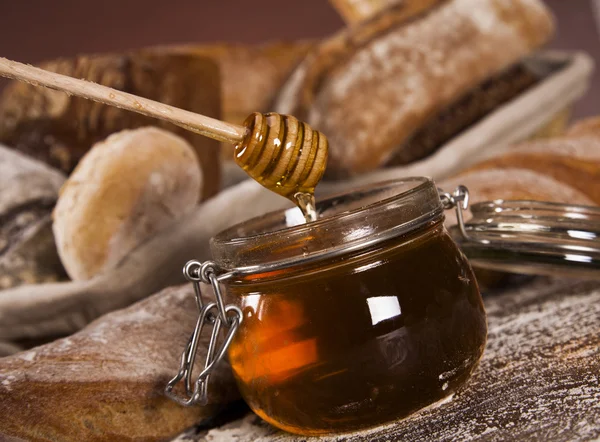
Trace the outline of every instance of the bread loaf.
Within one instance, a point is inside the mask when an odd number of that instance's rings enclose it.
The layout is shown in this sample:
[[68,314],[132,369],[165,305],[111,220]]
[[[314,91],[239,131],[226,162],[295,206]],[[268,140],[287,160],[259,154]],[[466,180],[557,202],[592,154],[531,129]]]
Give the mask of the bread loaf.
[[[296,42],[282,42],[257,45],[232,44],[190,45],[159,47],[145,49],[149,53],[167,53],[206,57],[214,60],[220,69],[222,101],[222,118],[226,121],[238,124],[243,124],[247,117],[254,112],[266,112],[271,110],[270,106],[277,92],[291,71],[301,60],[314,44],[306,40]],[[221,143],[222,160],[233,163],[233,150],[230,143]],[[223,167],[226,180],[228,177],[229,163]],[[233,173],[238,172],[239,167],[234,164]]]
[[571,136],[580,135],[595,135],[600,136],[600,117],[591,117],[579,122],[577,122],[567,131],[567,135],[573,135]]
[[70,334],[82,328],[94,319],[111,311],[128,306],[164,288],[184,281],[182,269],[186,262],[193,258],[203,261],[210,259],[209,240],[218,233],[235,224],[271,211],[289,207],[294,203],[272,192],[268,192],[254,180],[249,180],[225,191],[196,207],[193,212],[179,219],[171,226],[162,230],[126,255],[115,267],[99,274],[90,280],[47,284],[25,285],[0,292],[0,341],[21,341]]
[[[500,155],[475,164],[457,175],[439,183],[439,187],[451,192],[457,185],[462,184],[468,187],[472,203],[501,199],[506,200],[528,200],[587,205],[600,205],[600,126],[598,118],[585,120],[574,126],[563,136],[544,140],[540,139],[514,145],[508,148]],[[449,224],[453,224],[455,220],[453,213],[447,213]]]
[[241,125],[251,113],[270,111],[269,107],[275,95],[292,70],[315,44],[306,40],[295,42],[278,42],[259,45],[229,44],[193,45],[152,48],[147,51],[158,52],[179,53],[205,57],[213,59],[219,67],[221,78],[222,108],[222,117],[227,121]]
[[59,190],[65,179],[61,173],[31,158],[0,145],[0,290],[28,283],[36,283],[56,281],[66,279],[66,275],[58,256],[51,228],[51,213],[57,199]]
[[[446,139],[480,118],[483,114],[521,91],[534,81],[522,70],[512,68],[522,59],[548,40],[553,31],[553,20],[540,0],[476,0],[418,1],[414,0],[398,3],[372,19],[346,29],[320,45],[310,53],[292,74],[276,98],[274,111],[294,114],[329,137],[331,146],[328,174],[336,177],[354,175],[375,169],[390,162],[412,162],[429,154],[447,140],[436,138],[440,132]],[[508,84],[493,89],[487,82],[504,76],[508,75]],[[480,96],[474,105],[468,97],[475,89]],[[492,90],[493,104],[488,103],[488,90]],[[427,125],[425,134],[418,132]]]
[[[168,440],[187,428],[212,416],[238,397],[232,374],[226,362],[221,362],[210,378],[208,406],[182,407],[164,396],[163,390],[167,382],[177,373],[180,356],[198,317],[191,285],[167,289],[127,309],[107,314],[77,334],[31,350],[0,359],[0,440],[15,438],[31,441],[153,441]],[[204,361],[208,340],[205,335],[199,343],[197,361]]]
[[363,21],[380,12],[391,5],[399,2],[403,0],[330,0],[330,2],[348,24],[351,24]]
[[[56,167],[68,174],[93,144],[120,130],[156,125],[180,135],[191,143],[200,161],[204,178],[203,198],[214,195],[220,188],[219,143],[170,124],[137,114],[83,99],[69,96],[64,93],[15,81],[6,88],[0,100],[0,142]],[[48,70],[91,81],[188,110],[220,118],[220,83],[218,67],[214,61],[209,58],[197,55],[155,53],[149,54],[134,53],[119,55],[83,56],[44,63],[40,66]]]
[[95,145],[81,160],[63,187],[55,209],[53,229],[61,259],[70,277],[74,280],[85,280],[116,265],[134,248],[194,209],[202,186],[202,174],[192,147],[183,139],[162,129],[147,127],[134,130],[127,130],[109,136],[106,140]]

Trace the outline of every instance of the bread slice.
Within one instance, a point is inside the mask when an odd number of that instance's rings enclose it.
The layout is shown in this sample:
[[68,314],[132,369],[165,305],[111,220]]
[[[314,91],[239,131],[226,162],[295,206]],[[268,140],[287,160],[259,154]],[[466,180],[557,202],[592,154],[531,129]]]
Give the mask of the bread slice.
[[[80,98],[68,96],[64,93],[19,82],[13,82],[5,89],[0,101],[0,142],[54,166],[68,174],[73,170],[83,155],[97,142],[116,132],[123,130],[152,125],[164,128],[185,138],[194,148],[202,169],[204,180],[202,198],[208,198],[220,189],[219,143],[176,126],[134,113]],[[44,63],[40,66],[48,70],[91,81],[188,110],[219,118],[221,114],[219,67],[212,59],[198,55],[159,53],[152,54],[132,53],[131,54],[82,56]]]
[[[404,161],[412,161],[427,154],[432,148],[421,149],[422,142],[409,147],[409,142],[425,125],[430,124],[429,133],[436,133],[437,125],[431,123],[483,83],[514,65],[548,40],[553,31],[553,19],[540,0],[477,0],[417,1],[399,2],[370,20],[342,31],[310,53],[289,78],[275,101],[275,111],[296,115],[327,135],[330,141],[330,160],[328,170],[330,176],[350,176],[376,169],[398,156]],[[442,142],[435,140],[434,148]]]

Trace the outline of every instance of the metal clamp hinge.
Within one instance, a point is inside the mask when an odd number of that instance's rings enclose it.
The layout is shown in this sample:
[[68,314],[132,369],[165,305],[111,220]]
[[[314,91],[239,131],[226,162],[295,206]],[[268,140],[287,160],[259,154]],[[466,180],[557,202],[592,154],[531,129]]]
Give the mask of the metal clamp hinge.
[[458,229],[465,240],[470,241],[471,239],[465,228],[464,216],[463,211],[467,210],[469,205],[469,192],[466,186],[459,185],[452,194],[445,192],[441,189],[437,188],[444,210],[455,209],[456,213]]
[[[243,315],[239,307],[232,305],[225,305],[220,287],[218,274],[219,268],[214,262],[201,263],[193,260],[187,263],[183,269],[184,275],[193,285],[199,313],[195,327],[182,354],[178,374],[166,385],[165,394],[181,405],[188,406],[197,404],[206,405],[208,398],[208,384],[211,374],[226,353],[242,321]],[[197,349],[205,325],[212,326],[204,368],[193,381],[193,372]],[[211,285],[215,294],[216,302],[204,303],[202,298],[200,285],[201,281]],[[182,379],[184,383],[185,397],[177,395],[173,390]],[[219,347],[218,341],[220,331],[223,326],[228,329]]]

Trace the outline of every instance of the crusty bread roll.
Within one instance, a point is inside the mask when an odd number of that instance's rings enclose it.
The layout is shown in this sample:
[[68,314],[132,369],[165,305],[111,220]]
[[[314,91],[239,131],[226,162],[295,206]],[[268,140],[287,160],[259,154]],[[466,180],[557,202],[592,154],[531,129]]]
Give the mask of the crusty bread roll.
[[[600,205],[600,119],[595,118],[582,121],[571,128],[566,135],[545,140],[540,139],[511,146],[500,155],[477,163],[453,177],[438,183],[440,187],[450,192],[460,184],[466,185],[470,192],[471,203],[496,200],[531,200],[586,205]],[[447,222],[450,226],[456,222],[453,212],[447,212]]]
[[[210,376],[209,401],[206,406],[183,407],[165,397],[163,391],[166,384],[177,372],[181,354],[197,319],[197,310],[191,285],[184,286],[170,288],[126,309],[105,315],[77,334],[31,350],[0,359],[0,440],[57,441],[166,441],[193,425],[214,416],[225,406],[239,398],[231,370],[224,360]],[[204,334],[199,342],[197,360],[200,365],[205,360],[209,335]]]
[[104,141],[97,144],[84,156],[63,187],[55,209],[53,229],[60,257],[70,277],[74,280],[85,280],[116,264],[135,247],[185,214],[193,210],[198,200],[202,184],[202,174],[192,147],[183,139],[162,129],[147,127],[113,134]]
[[[490,87],[487,82],[507,71],[517,93],[532,83],[525,73],[513,69],[522,59],[548,40],[553,30],[553,20],[540,0],[410,0],[397,3],[372,19],[342,31],[313,50],[291,75],[275,101],[274,111],[295,115],[328,136],[330,141],[329,176],[349,176],[372,170],[391,162],[406,164],[426,156],[446,141],[437,139],[430,143],[427,137],[449,136],[481,117],[480,105],[489,111],[486,95],[475,101],[465,98],[475,89],[486,92]],[[492,87],[495,105],[510,99],[512,87],[502,86],[500,92]],[[418,131],[428,125],[425,135]],[[461,112],[451,112],[458,104]]]
[[442,181],[441,186],[445,189],[454,189],[460,184],[465,185],[470,191],[472,204],[483,201],[490,201],[499,199],[506,200],[528,200],[558,202],[567,202],[586,205],[593,204],[593,200],[585,193],[578,190],[573,182],[557,180],[545,171],[537,171],[535,167],[528,168],[532,164],[517,166],[509,166],[510,161],[521,162],[521,158],[528,160],[518,155],[512,158],[506,157],[497,160],[497,165],[481,165],[481,171],[476,168],[452,178]]
[[125,307],[165,287],[183,282],[184,278],[181,269],[192,257],[201,261],[211,259],[209,240],[228,227],[265,213],[293,206],[291,201],[273,192],[268,192],[256,181],[249,179],[199,205],[190,213],[163,230],[128,254],[114,267],[89,280],[19,287],[3,291],[0,297],[0,341],[23,341],[73,333],[97,317],[112,310]]
[[[208,198],[220,190],[220,150],[218,142],[162,121],[81,98],[68,96],[64,93],[15,81],[5,88],[0,99],[0,142],[45,162],[69,174],[91,146],[118,131],[151,125],[161,127],[181,136],[191,143],[200,162],[204,178],[203,198]],[[197,54],[173,54],[158,52],[78,56],[70,59],[62,59],[40,64],[45,69],[78,78],[82,78],[147,98],[220,119],[221,110],[219,66],[210,58]]]

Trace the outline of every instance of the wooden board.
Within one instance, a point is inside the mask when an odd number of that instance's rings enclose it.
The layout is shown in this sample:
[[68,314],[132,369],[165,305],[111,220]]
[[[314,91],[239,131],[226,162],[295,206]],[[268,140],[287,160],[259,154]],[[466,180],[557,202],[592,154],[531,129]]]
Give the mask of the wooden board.
[[[487,348],[480,365],[470,382],[450,400],[396,423],[369,431],[341,436],[317,439],[321,441],[351,442],[360,441],[446,441],[469,440],[493,441],[516,440],[564,441],[593,440],[600,437],[600,282],[538,279],[526,286],[486,297],[486,306],[489,317],[489,336]],[[193,429],[179,437],[175,441],[293,442],[312,440],[287,434],[273,428],[251,413],[221,427],[208,430]]]

